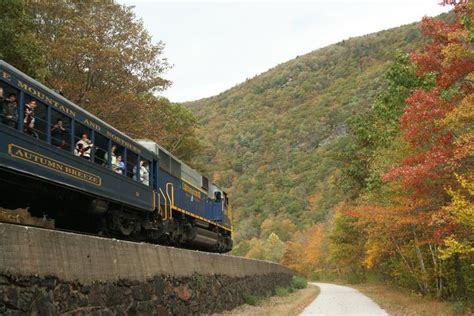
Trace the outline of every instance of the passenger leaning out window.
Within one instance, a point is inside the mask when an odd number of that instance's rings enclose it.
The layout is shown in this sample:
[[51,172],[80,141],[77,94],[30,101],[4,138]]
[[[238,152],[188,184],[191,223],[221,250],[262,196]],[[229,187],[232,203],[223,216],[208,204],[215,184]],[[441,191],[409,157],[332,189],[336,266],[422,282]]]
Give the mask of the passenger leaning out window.
[[117,174],[124,175],[125,169],[125,164],[122,158],[123,157],[119,155],[116,159],[115,162],[116,163],[112,165],[113,171],[117,173]]
[[74,152],[75,155],[83,158],[87,160],[91,160],[91,150],[93,146],[93,145],[92,141],[88,138],[88,135],[84,133],[81,138],[76,144]]
[[2,105],[2,122],[7,125],[11,127],[16,128],[16,126],[18,118],[18,113],[17,98],[15,94],[11,93],[4,101]]
[[139,168],[140,174],[140,179],[138,179],[137,172],[137,167],[135,167],[133,168],[134,180],[139,181],[143,184],[148,185],[149,185],[149,171],[148,162],[146,161],[141,160],[140,163],[140,170]]
[[24,129],[25,133],[32,136],[36,138],[38,138],[38,134],[34,131],[35,119],[35,110],[37,106],[37,104],[36,100],[31,100],[29,103],[25,104],[24,115]]
[[148,162],[146,161],[141,161],[140,175],[141,183],[144,184],[148,186],[149,184],[149,169]]

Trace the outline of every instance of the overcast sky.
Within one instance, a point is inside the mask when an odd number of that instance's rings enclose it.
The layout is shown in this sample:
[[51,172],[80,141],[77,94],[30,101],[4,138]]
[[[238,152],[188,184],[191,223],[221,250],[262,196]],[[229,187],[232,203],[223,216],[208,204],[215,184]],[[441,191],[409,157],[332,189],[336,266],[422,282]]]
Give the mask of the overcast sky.
[[153,37],[154,41],[163,41],[166,45],[164,55],[174,67],[164,76],[173,82],[172,86],[162,94],[173,102],[190,101],[218,94],[245,80],[298,56],[350,37],[358,36],[417,21],[426,15],[433,16],[445,12],[450,8],[438,6],[438,0],[334,0],[292,1],[288,0],[260,1],[200,1],[118,0],[119,4],[134,5],[137,16],[143,19],[145,27]]

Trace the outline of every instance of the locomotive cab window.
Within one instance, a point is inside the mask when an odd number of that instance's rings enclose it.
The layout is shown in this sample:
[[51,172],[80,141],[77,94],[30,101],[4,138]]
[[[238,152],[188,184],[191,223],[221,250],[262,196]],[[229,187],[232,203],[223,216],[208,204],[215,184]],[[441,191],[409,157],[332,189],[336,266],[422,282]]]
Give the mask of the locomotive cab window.
[[151,174],[151,165],[150,161],[142,159],[140,162],[140,182],[145,185],[148,186],[152,185],[151,184],[152,175]]

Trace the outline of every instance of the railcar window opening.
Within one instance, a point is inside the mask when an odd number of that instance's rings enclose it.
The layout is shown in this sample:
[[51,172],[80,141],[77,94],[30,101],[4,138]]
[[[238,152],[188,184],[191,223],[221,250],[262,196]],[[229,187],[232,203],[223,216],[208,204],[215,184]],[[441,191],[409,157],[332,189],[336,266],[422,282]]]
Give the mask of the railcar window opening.
[[138,155],[132,151],[128,151],[127,155],[126,166],[126,173],[127,177],[137,180],[136,177],[138,163]]
[[127,168],[126,164],[128,151],[124,147],[112,142],[110,152],[111,154],[109,159],[107,154],[107,160],[112,171],[119,175],[126,175]]
[[[107,168],[109,165],[107,156],[111,149],[111,145],[115,145],[117,149],[117,155],[122,157],[124,166],[122,174],[144,185],[155,187],[155,183],[157,178],[156,174],[159,164],[155,161],[152,162],[125,148],[114,143],[108,138],[63,113],[58,111],[51,106],[40,101],[26,92],[16,88],[4,81],[0,79],[0,124],[5,124],[31,135],[36,138],[46,142],[51,145],[61,149],[69,151],[75,155],[86,159]],[[14,119],[5,117],[3,109],[6,102],[10,102],[9,96],[13,94],[16,106]],[[27,107],[32,101],[36,102],[36,106],[34,110],[34,123],[31,125],[26,113]],[[170,158],[168,155],[168,172],[171,173]]]
[[52,108],[51,113],[50,125],[51,124],[50,130],[51,136],[51,144],[56,147],[64,150],[71,151],[71,139],[70,135],[71,131],[71,119],[67,116],[53,109]]
[[109,166],[108,165],[108,154],[109,148],[108,150],[109,139],[97,132],[95,132],[94,135],[94,150],[95,148],[94,156],[94,160],[93,160],[95,163],[105,167]]
[[74,155],[78,157],[85,158],[83,159],[89,160],[93,159],[93,151],[94,147],[92,130],[79,122],[75,121],[74,124]]
[[48,135],[47,137],[48,130],[48,106],[44,104],[37,99],[25,93],[23,109],[24,113],[23,118],[23,128],[25,133],[33,137],[48,142]]
[[[0,122],[13,128],[18,128],[18,121],[20,117],[19,113],[20,109],[19,104],[20,95],[20,91],[16,89],[8,84],[0,81],[1,85],[0,86],[1,91],[0,92]],[[7,103],[11,102],[11,96],[14,96],[16,104],[16,110],[15,114],[16,118],[6,114],[11,114],[9,110],[12,108],[7,108]]]

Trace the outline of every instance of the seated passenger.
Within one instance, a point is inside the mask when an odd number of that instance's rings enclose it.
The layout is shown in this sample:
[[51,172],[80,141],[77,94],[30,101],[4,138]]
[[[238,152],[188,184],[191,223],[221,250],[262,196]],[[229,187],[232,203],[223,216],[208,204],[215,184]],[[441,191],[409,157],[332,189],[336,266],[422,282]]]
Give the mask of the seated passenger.
[[2,122],[7,125],[13,128],[16,128],[16,126],[18,118],[18,112],[17,99],[15,94],[11,93],[8,98],[4,100],[2,108]]
[[24,113],[24,129],[25,133],[32,136],[36,138],[38,138],[38,134],[34,131],[35,119],[35,110],[37,106],[37,104],[36,100],[31,100],[29,103],[25,104]]
[[125,164],[122,158],[123,157],[119,155],[116,160],[116,162],[113,166],[112,164],[113,171],[117,173],[117,174],[124,175],[125,169]]
[[66,141],[65,139],[68,131],[67,130],[64,126],[62,119],[58,118],[55,124],[51,130],[51,132],[52,144],[57,147],[63,149],[65,149],[66,145]]
[[83,158],[87,160],[91,160],[91,150],[93,146],[92,142],[89,138],[88,140],[88,136],[85,132],[81,138],[76,144],[74,152],[75,155]]

